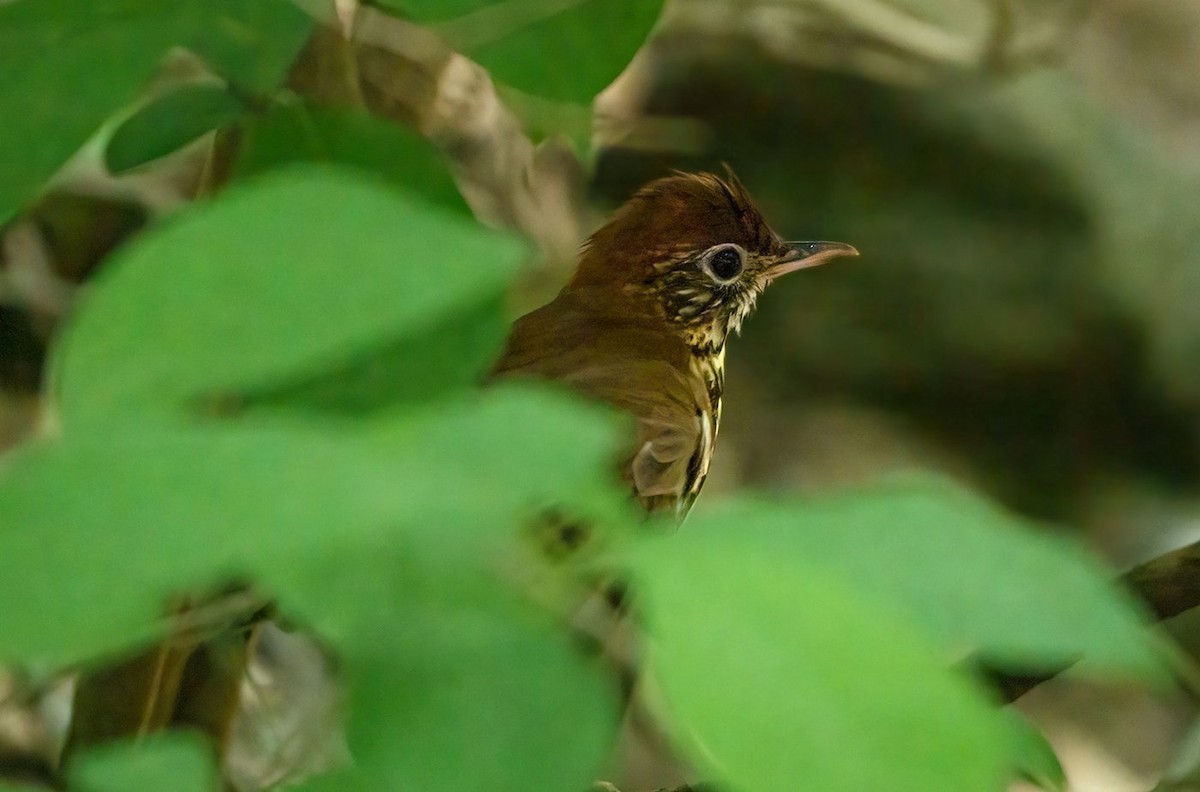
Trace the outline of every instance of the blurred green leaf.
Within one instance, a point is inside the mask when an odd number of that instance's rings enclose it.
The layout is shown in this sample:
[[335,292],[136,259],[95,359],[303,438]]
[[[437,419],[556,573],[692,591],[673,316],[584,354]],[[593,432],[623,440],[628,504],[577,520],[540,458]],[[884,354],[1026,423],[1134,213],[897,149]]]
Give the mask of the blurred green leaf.
[[[354,771],[311,782],[305,789],[486,789],[491,790],[582,789],[596,777],[614,739],[619,693],[608,669],[582,652],[582,644],[561,625],[531,613],[496,583],[496,575],[547,602],[534,559],[512,542],[514,530],[523,533],[538,508],[551,504],[588,517],[624,504],[624,494],[608,474],[616,450],[613,420],[605,412],[550,391],[500,386],[483,398],[463,398],[407,411],[405,419],[370,433],[369,442],[388,459],[428,456],[428,465],[446,465],[434,484],[403,474],[394,485],[425,492],[433,508],[409,505],[404,516],[421,528],[406,536],[324,555],[309,565],[314,579],[295,578],[280,590],[325,635],[335,635],[351,678],[349,736],[357,764]],[[446,510],[463,516],[450,520],[437,514]]]
[[109,140],[105,153],[106,166],[110,172],[118,174],[174,152],[206,133],[235,120],[245,111],[244,107],[224,86],[209,84],[185,85],[160,97],[141,108],[119,126]]
[[[11,468],[0,481],[0,504],[7,526],[0,538],[0,567],[5,600],[22,604],[0,613],[0,655],[7,659],[24,658],[69,662],[138,643],[157,634],[169,593],[199,589],[274,562],[289,563],[305,543],[317,544],[324,531],[357,535],[374,528],[391,497],[354,486],[365,460],[354,450],[310,433],[234,431],[142,433],[130,427],[117,436],[75,436],[70,443],[28,447],[11,459]],[[379,483],[372,474],[363,483]]]
[[[610,504],[615,493],[621,506],[627,506],[627,490],[611,463],[625,448],[629,429],[623,417],[557,388],[504,383],[489,386],[483,394],[468,392],[455,399],[445,399],[405,410],[395,419],[375,424],[368,441],[389,457],[402,453],[429,453],[449,466],[460,470],[462,460],[470,459],[479,471],[490,471],[492,478],[485,479],[473,468],[457,472],[460,481],[475,480],[479,486],[496,485],[496,489],[478,491],[478,499],[499,508],[539,507],[554,502],[549,493],[561,490],[569,491],[574,501],[587,501],[592,508]],[[531,431],[538,436],[526,438]],[[519,459],[519,468],[511,467]]]
[[[339,648],[350,677],[348,737],[357,762],[354,772],[331,779],[333,789],[476,789],[522,792],[532,789],[586,789],[597,776],[615,738],[619,689],[596,657],[587,657],[563,628],[519,610],[495,594],[452,606],[416,601],[401,587],[374,601],[373,627],[340,642]],[[464,577],[478,574],[469,567],[446,568],[445,585],[478,586]]]
[[1052,792],[1064,792],[1068,789],[1066,775],[1052,747],[1043,734],[1017,710],[1010,708],[1004,711],[1008,721],[1018,771],[1022,777],[1042,789]]
[[20,154],[0,159],[0,221],[8,217],[116,111],[134,98],[173,44],[189,47],[211,60],[218,70],[254,90],[267,91],[276,87],[311,26],[311,20],[287,0],[184,0],[167,4],[152,0],[115,0],[99,3],[79,3],[68,0],[16,0],[0,5],[0,68],[7,76],[0,85],[0,148]]
[[276,104],[265,114],[247,118],[234,167],[234,178],[244,178],[296,162],[318,162],[353,167],[394,182],[442,206],[466,214],[470,213],[451,177],[446,164],[430,142],[397,124],[361,111],[300,104]]
[[[519,592],[528,576],[518,531],[541,503],[562,505],[620,494],[606,482],[614,443],[609,417],[562,395],[521,388],[500,388],[383,422],[358,422],[327,432],[296,422],[139,432],[126,425],[119,436],[76,434],[65,444],[26,448],[0,482],[0,510],[7,518],[0,540],[0,596],[22,606],[0,610],[0,656],[64,660],[97,654],[153,635],[166,594],[248,575],[336,645],[351,677],[351,747],[368,788],[457,788],[464,777],[493,780],[488,789],[580,788],[595,775],[613,737],[617,692],[598,663],[584,656],[566,627],[533,610]],[[463,449],[479,449],[466,465]]]
[[[183,28],[184,45],[196,51],[221,76],[243,89],[259,94],[269,95],[279,89],[302,46],[311,34],[315,24],[313,18],[299,8],[295,0],[187,0],[197,5],[192,9],[178,8]],[[329,18],[334,18],[333,0],[316,0],[316,7],[324,6]]]
[[589,511],[614,500],[615,484],[608,478],[615,441],[608,416],[557,394],[516,388],[500,388],[390,418],[325,430],[284,418],[190,429],[155,429],[124,425],[117,435],[76,433],[66,442],[30,446],[12,456],[0,484],[0,513],[5,514],[5,530],[0,533],[0,598],[21,605],[0,610],[0,658],[72,660],[136,643],[161,630],[160,614],[169,594],[219,584],[231,577],[259,581],[332,637],[373,616],[379,608],[362,608],[371,599],[339,598],[329,592],[345,585],[373,586],[370,566],[357,575],[331,575],[330,565],[366,552],[407,570],[412,595],[448,597],[445,568],[470,568],[489,593],[498,586],[485,567],[518,554],[517,528],[545,504],[578,505]]
[[[460,316],[470,327],[455,337],[470,343],[451,351],[478,365],[496,351],[503,339],[503,325],[489,311],[515,268],[519,247],[514,240],[489,233],[473,222],[344,172],[308,167],[275,174],[255,184],[241,186],[122,249],[101,274],[65,333],[54,363],[66,426],[123,414],[144,418],[148,411],[223,406],[244,392],[257,392],[347,365],[363,352],[406,339],[422,339],[435,329],[453,333]],[[393,360],[388,371],[416,382],[396,392],[420,397],[422,386],[436,393],[440,376],[472,374],[463,384],[472,384],[479,375],[456,364],[430,368],[428,350],[414,349],[419,353],[407,369]]]
[[593,130],[593,120],[590,106],[550,100],[531,94],[523,92],[502,84],[497,86],[497,93],[506,106],[517,118],[526,134],[535,142],[547,139],[565,139],[579,158],[583,161],[591,149]]
[[886,789],[895,792],[917,792],[1003,789],[1005,756],[997,718],[983,698],[942,667],[941,659],[904,618],[869,601],[816,565],[743,541],[746,523],[725,523],[725,536],[683,532],[642,560],[638,579],[649,601],[649,667],[681,746],[732,788],[767,792],[818,789],[828,792]]
[[409,19],[424,24],[458,17],[497,4],[503,0],[446,0],[442,2],[435,0],[370,0],[367,4],[396,12]]
[[407,334],[400,340],[369,348],[326,370],[283,381],[261,389],[246,390],[241,394],[240,405],[249,408],[289,407],[350,414],[362,414],[391,407],[399,403],[432,400],[449,390],[481,382],[481,374],[498,353],[498,343],[506,334],[509,325],[503,302],[499,294],[480,300],[476,305],[464,305],[443,321],[431,323],[429,327]]
[[211,749],[196,735],[173,734],[152,736],[136,743],[119,743],[89,750],[73,760],[70,768],[71,788],[85,789],[91,792],[128,792],[132,790],[171,790],[175,792],[211,792],[222,789],[220,778],[211,758]]
[[1144,628],[1140,609],[1113,584],[1114,575],[1069,541],[1040,533],[967,491],[944,482],[896,484],[793,504],[731,503],[696,515],[688,526],[689,533],[715,534],[735,524],[748,541],[761,541],[777,552],[833,568],[853,581],[863,594],[903,606],[953,653],[979,652],[991,662],[1023,669],[1053,669],[1087,656],[1090,668],[1163,681],[1165,668]]
[[433,25],[452,47],[480,63],[497,79],[523,91],[556,100],[588,105],[629,63],[646,40],[662,8],[662,0],[453,0],[384,0],[374,4],[396,10],[417,22]]
[[[371,775],[379,782],[371,788],[420,789],[475,789],[524,791],[532,789],[586,789],[598,777],[615,737],[620,687],[598,657],[587,658],[562,628],[505,611],[494,602],[484,609],[454,613],[431,609],[398,613],[394,624],[402,627],[383,637],[352,692],[350,732]],[[423,636],[419,654],[413,651],[416,636]],[[353,658],[364,644],[346,649]]]

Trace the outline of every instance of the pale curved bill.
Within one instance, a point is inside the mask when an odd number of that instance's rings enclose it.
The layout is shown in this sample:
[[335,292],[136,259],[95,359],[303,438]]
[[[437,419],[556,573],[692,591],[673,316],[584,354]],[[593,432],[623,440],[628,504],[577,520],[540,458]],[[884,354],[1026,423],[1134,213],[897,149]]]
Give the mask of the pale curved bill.
[[791,251],[787,256],[767,270],[766,274],[768,281],[797,270],[818,266],[836,258],[858,256],[859,252],[855,247],[841,242],[823,241],[790,241],[785,243]]

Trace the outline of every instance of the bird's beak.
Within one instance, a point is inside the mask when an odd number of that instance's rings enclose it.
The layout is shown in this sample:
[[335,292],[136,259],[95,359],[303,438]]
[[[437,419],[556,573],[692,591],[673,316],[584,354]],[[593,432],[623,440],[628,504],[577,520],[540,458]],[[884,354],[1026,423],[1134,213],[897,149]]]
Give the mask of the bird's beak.
[[785,243],[789,250],[787,254],[765,271],[767,283],[785,274],[801,269],[817,266],[839,257],[860,255],[858,250],[852,246],[844,243],[825,241],[793,241]]

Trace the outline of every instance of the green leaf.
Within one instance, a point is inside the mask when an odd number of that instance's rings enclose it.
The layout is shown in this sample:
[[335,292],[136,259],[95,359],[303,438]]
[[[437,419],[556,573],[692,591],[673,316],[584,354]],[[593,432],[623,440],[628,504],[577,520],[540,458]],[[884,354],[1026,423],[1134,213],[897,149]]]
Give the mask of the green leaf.
[[607,481],[615,441],[609,416],[555,393],[508,387],[419,410],[385,423],[359,421],[340,429],[317,430],[298,420],[138,431],[130,424],[118,436],[75,434],[67,443],[24,449],[1,480],[0,597],[21,607],[0,609],[0,657],[76,659],[149,638],[161,627],[156,616],[168,593],[247,576],[278,597],[284,609],[335,642],[351,683],[351,748],[366,782],[340,788],[455,789],[470,772],[495,781],[488,789],[581,788],[595,775],[613,737],[617,691],[596,661],[583,655],[565,627],[532,609],[521,593],[531,583],[518,532],[540,504],[623,498]]
[[120,125],[109,140],[105,153],[106,166],[111,173],[118,174],[174,152],[203,135],[235,120],[243,114],[245,108],[224,86],[210,84],[194,84],[181,87],[154,100],[142,107]]
[[486,789],[491,790],[582,789],[597,777],[614,738],[619,692],[611,673],[559,624],[531,613],[495,582],[496,573],[547,600],[532,558],[511,544],[513,529],[525,529],[528,516],[543,503],[591,517],[601,511],[601,502],[624,505],[625,497],[606,476],[615,452],[612,417],[555,393],[504,387],[483,398],[433,404],[371,435],[371,444],[390,460],[415,452],[442,468],[434,485],[404,474],[404,488],[430,492],[437,511],[475,510],[453,521],[411,504],[404,514],[425,530],[373,546],[359,542],[351,552],[325,553],[310,565],[312,580],[298,578],[278,587],[326,635],[335,635],[349,675],[349,738],[356,762],[356,771],[316,780],[305,789]]
[[504,337],[509,326],[501,297],[495,295],[474,305],[465,305],[443,320],[431,323],[428,327],[408,333],[401,339],[365,349],[329,369],[281,381],[260,389],[247,389],[240,394],[239,404],[245,408],[284,407],[360,415],[392,407],[397,404],[432,400],[450,390],[476,384],[481,378],[480,374],[496,356],[498,340]]
[[1042,733],[1018,711],[1010,708],[1005,711],[1009,726],[1017,770],[1022,778],[1049,792],[1064,792],[1068,789],[1066,775],[1053,748]]
[[[627,490],[611,463],[625,450],[631,428],[623,416],[557,388],[505,383],[490,386],[484,395],[469,392],[455,399],[445,399],[414,409],[407,409],[395,420],[376,423],[368,441],[391,459],[402,453],[426,452],[452,470],[461,481],[474,480],[479,486],[486,482],[476,471],[489,471],[496,489],[477,492],[475,498],[489,508],[532,509],[554,504],[553,493],[570,492],[573,500],[601,510],[615,498],[622,508],[617,512],[605,512],[600,517],[619,521],[635,511],[640,522],[644,514],[628,503]],[[464,470],[462,461],[470,458],[471,468]]]
[[946,483],[902,483],[789,505],[743,502],[696,514],[687,529],[698,534],[719,533],[736,524],[747,541],[761,541],[775,551],[823,565],[852,580],[862,593],[903,607],[955,656],[978,652],[993,663],[1025,670],[1054,669],[1087,656],[1089,670],[1164,680],[1164,667],[1144,628],[1141,610],[1112,583],[1114,576],[1071,542],[1039,532],[968,492]]
[[[295,0],[185,0],[192,8],[179,8],[184,45],[198,53],[217,73],[242,89],[258,94],[269,95],[282,87],[288,72],[315,25],[313,18],[299,8]],[[317,0],[316,6],[324,5],[329,17],[333,18],[333,3],[328,0]]]
[[175,792],[211,792],[222,788],[220,778],[211,758],[211,749],[196,735],[173,734],[153,736],[137,743],[119,743],[89,750],[73,760],[70,768],[71,788],[86,789],[90,792],[127,792],[131,790],[171,790]]
[[501,100],[519,121],[523,130],[535,142],[549,139],[566,140],[579,159],[584,160],[590,152],[593,132],[593,116],[590,106],[550,100],[520,91],[502,84],[497,86],[497,93]]
[[[397,613],[396,630],[385,636],[359,674],[351,698],[350,736],[376,782],[367,789],[482,789],[521,792],[532,789],[587,789],[599,774],[617,730],[619,687],[596,657],[587,658],[562,629],[492,606],[453,613],[434,608]],[[419,652],[414,651],[413,636],[424,636]],[[347,651],[356,658],[356,647]]]
[[379,4],[399,11],[423,24],[442,23],[434,26],[450,46],[482,64],[498,80],[521,90],[553,99],[587,105],[626,67],[647,38],[661,10],[663,0],[455,0],[388,0]]
[[0,84],[0,148],[21,154],[0,159],[0,222],[7,218],[43,184],[115,111],[135,98],[172,45],[191,47],[214,62],[218,69],[253,90],[269,91],[278,85],[313,23],[287,0],[182,0],[165,4],[156,0],[111,0],[99,3],[80,3],[69,0],[15,0],[0,5],[0,70],[7,76]]
[[[331,636],[378,610],[326,593],[340,583],[327,573],[329,559],[366,551],[408,562],[413,586],[426,578],[440,592],[443,565],[463,563],[475,570],[518,554],[517,528],[544,504],[578,505],[589,515],[614,499],[615,483],[608,478],[615,443],[608,416],[556,394],[515,388],[500,388],[384,420],[321,430],[301,420],[250,421],[196,428],[121,425],[119,434],[76,432],[65,442],[29,446],[10,456],[0,484],[0,511],[5,517],[0,539],[0,598],[21,606],[0,609],[0,658],[69,661],[147,640],[162,629],[160,614],[170,594],[249,577],[277,594]],[[351,583],[371,584],[365,577],[350,575]]]
[[366,4],[395,12],[412,21],[424,24],[451,19],[497,4],[500,0],[446,0],[442,3],[435,0],[371,0]]
[[829,792],[887,789],[893,792],[917,792],[1003,789],[1004,774],[1003,742],[995,714],[964,682],[942,668],[939,657],[902,615],[875,605],[819,567],[742,542],[743,524],[723,537],[685,531],[642,559],[639,579],[649,604],[649,667],[676,737],[695,761],[717,775],[718,786],[767,792],[817,789]]
[[234,178],[244,178],[296,162],[326,163],[352,167],[396,183],[442,206],[464,214],[470,213],[439,153],[427,140],[397,124],[361,111],[302,104],[275,104],[267,113],[246,119],[234,167]]
[[[496,353],[504,335],[494,307],[516,265],[519,245],[458,216],[342,172],[307,168],[278,173],[259,182],[230,190],[217,199],[122,249],[96,281],[67,331],[53,363],[66,427],[111,417],[234,404],[246,394],[274,393],[323,372],[342,370],[371,350],[395,351],[400,340],[412,344],[440,330],[463,342],[456,348],[437,347],[435,351],[464,356],[465,363],[430,361],[429,351],[417,348],[408,368],[389,360],[387,373],[398,380],[394,393],[416,398],[456,385],[474,384],[484,363]],[[451,384],[438,378],[462,377]]]
[[[400,588],[373,602],[373,627],[340,642],[340,654],[350,677],[348,738],[357,764],[351,778],[334,778],[333,789],[480,789],[521,792],[532,789],[585,789],[599,775],[614,738],[618,716],[619,689],[596,657],[587,657],[562,627],[518,609],[496,594],[452,605],[415,601]],[[462,579],[476,571],[463,566],[447,569],[443,583],[457,583],[463,589],[476,584]],[[341,570],[343,579],[361,572],[362,566]]]
[[22,604],[0,612],[0,654],[3,658],[70,662],[149,640],[162,629],[162,612],[172,593],[200,589],[267,564],[268,559],[288,560],[330,525],[356,535],[370,529],[384,507],[378,496],[364,502],[349,480],[364,464],[351,450],[310,434],[243,431],[145,433],[131,428],[116,436],[75,436],[71,443],[29,447],[10,458],[11,468],[0,482],[0,506],[7,522],[0,538],[0,569],[5,600]]

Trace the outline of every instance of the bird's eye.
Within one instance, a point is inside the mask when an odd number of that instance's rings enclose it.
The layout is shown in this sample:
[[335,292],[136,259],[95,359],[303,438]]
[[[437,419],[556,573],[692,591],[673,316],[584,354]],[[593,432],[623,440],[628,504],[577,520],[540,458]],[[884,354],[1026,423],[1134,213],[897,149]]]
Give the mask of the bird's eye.
[[721,248],[712,254],[707,262],[709,271],[715,279],[724,282],[732,281],[741,274],[744,266],[742,252],[733,245]]

